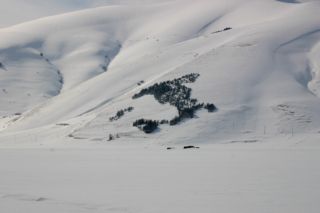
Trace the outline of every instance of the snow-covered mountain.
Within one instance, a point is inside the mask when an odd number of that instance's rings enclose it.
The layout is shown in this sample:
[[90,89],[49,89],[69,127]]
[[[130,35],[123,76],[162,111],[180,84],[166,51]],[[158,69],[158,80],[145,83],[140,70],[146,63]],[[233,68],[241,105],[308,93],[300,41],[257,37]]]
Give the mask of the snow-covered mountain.
[[[320,57],[320,1],[237,0],[219,1],[206,0],[196,1],[187,0],[141,1],[92,1],[89,9],[47,17],[0,29],[0,122],[1,126],[0,141],[25,141],[26,135],[32,135],[29,140],[56,141],[74,140],[93,141],[105,141],[109,134],[120,136],[118,140],[131,141],[152,140],[164,142],[175,142],[188,141],[209,142],[232,141],[240,138],[255,140],[283,135],[309,134],[317,135],[320,129],[320,79],[319,75]],[[187,83],[187,87],[192,89],[192,98],[196,98],[200,103],[214,103],[218,110],[210,114],[204,109],[198,110],[193,119],[185,119],[174,127],[167,124],[160,125],[158,131],[147,135],[131,124],[138,119],[169,120],[178,114],[177,108],[169,104],[161,104],[150,94],[137,99],[131,99],[134,94],[157,83],[181,77],[191,73],[201,74],[194,83]],[[64,4],[60,1],[51,1],[71,10],[89,6],[88,0],[72,4]],[[131,106],[135,109],[115,121],[109,121],[118,111]]]
[[0,11],[0,213],[11,213],[186,213],[318,213],[320,208],[319,166],[320,106],[320,0],[49,0],[3,0]]

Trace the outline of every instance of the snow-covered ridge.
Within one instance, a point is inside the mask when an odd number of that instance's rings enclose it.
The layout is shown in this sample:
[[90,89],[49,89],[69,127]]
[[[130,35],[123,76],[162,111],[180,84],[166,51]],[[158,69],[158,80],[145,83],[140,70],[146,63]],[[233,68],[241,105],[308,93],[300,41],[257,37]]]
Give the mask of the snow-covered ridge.
[[[84,10],[40,19],[0,30],[0,116],[1,132],[0,141],[7,141],[13,136],[18,138],[28,134],[50,141],[49,134],[59,134],[63,140],[85,139],[91,141],[104,141],[108,134],[119,134],[121,140],[128,140],[158,139],[162,141],[183,141],[187,140],[210,141],[232,140],[232,138],[246,137],[258,139],[265,135],[272,137],[281,134],[317,134],[320,129],[319,66],[320,17],[317,12],[320,8],[320,1],[283,1],[259,0],[201,1],[179,0],[177,1],[148,1],[137,4],[129,4],[124,1],[116,5],[110,1],[108,6]],[[192,96],[205,103],[214,103],[220,110],[209,115],[201,111],[197,112],[197,119],[188,120],[176,126],[161,126],[160,131],[147,136],[132,125],[133,121],[141,117],[149,119],[169,118],[176,114],[175,108],[157,103],[151,95],[133,101],[132,96],[142,89],[155,83],[180,77],[190,73],[200,73],[199,79],[192,86]],[[110,122],[108,118],[119,110],[133,105],[134,110],[115,122]]]

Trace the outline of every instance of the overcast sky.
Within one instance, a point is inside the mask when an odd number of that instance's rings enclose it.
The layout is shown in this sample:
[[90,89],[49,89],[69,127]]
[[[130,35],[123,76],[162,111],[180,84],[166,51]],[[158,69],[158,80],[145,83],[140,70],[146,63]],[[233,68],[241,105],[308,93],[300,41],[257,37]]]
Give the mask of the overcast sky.
[[42,17],[58,14],[71,11],[93,7],[100,4],[108,4],[109,0],[1,0],[0,15],[0,27],[5,27],[27,21]]
[[174,0],[1,0],[0,15],[0,28],[6,27],[28,21],[43,17],[79,10],[98,6],[120,4],[135,4],[149,2],[154,2],[156,3],[168,1],[176,1]]

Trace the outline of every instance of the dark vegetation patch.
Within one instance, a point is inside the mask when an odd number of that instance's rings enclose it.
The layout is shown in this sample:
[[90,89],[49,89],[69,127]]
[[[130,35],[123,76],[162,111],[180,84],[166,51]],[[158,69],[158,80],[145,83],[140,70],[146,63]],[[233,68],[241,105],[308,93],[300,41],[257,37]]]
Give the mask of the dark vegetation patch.
[[[196,146],[190,145],[186,146],[183,146],[183,149],[199,149],[201,148]],[[168,147],[165,149],[170,150],[172,150],[176,148],[174,147]]]
[[201,147],[198,147],[190,145],[188,146],[184,146],[183,149],[199,149]]
[[129,108],[119,110],[116,114],[116,115],[109,118],[109,119],[111,122],[114,121],[118,120],[123,116],[124,116],[126,112],[130,112],[135,108],[131,107],[127,107]]
[[108,55],[105,56],[105,60],[104,64],[100,65],[102,70],[104,71],[102,72],[106,72],[108,68],[108,66],[111,60]]
[[144,82],[143,80],[140,81],[136,84],[139,86],[140,86],[145,83]]
[[159,123],[159,121],[153,120],[139,119],[134,122],[133,121],[133,126],[137,127],[138,128],[147,134],[149,134],[153,132],[158,129]]
[[110,134],[109,133],[108,141],[111,141],[117,139],[115,138],[120,138],[119,134],[114,134],[116,135]]
[[142,119],[137,120],[132,124],[147,133],[151,133],[158,128],[158,124],[170,124],[171,126],[179,124],[183,120],[189,118],[194,118],[195,113],[199,110],[204,108],[208,110],[208,112],[213,112],[217,110],[216,106],[211,103],[203,104],[205,103],[199,103],[197,99],[191,97],[192,89],[183,84],[194,83],[201,74],[195,73],[191,73],[175,79],[157,83],[149,87],[143,89],[138,93],[133,95],[132,99],[137,99],[146,95],[153,95],[156,100],[161,104],[165,104],[168,103],[176,108],[179,114],[169,121],[169,120],[154,121]]
[[203,107],[209,111],[207,112],[213,112],[217,110],[216,106],[215,105],[211,103],[208,103]]

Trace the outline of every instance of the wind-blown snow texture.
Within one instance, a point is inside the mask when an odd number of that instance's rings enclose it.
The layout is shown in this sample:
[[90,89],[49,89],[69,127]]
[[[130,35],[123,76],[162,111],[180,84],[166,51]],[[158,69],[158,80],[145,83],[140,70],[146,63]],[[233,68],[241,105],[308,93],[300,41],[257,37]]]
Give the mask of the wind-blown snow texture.
[[[6,0],[0,8],[0,33],[0,212],[175,212],[244,212],[319,213],[319,187],[320,89],[320,1],[316,0],[116,0],[47,0]],[[168,104],[160,104],[151,94],[132,100],[134,94],[157,83],[175,79],[191,73],[201,74],[195,82],[186,84],[199,103],[214,103],[218,110],[210,114],[204,109],[197,111],[194,119],[185,119],[174,127],[163,123],[153,134],[146,134],[132,125],[136,119],[170,120],[178,114],[176,107]],[[112,122],[109,118],[119,111],[129,107],[133,109]],[[201,149],[183,150],[183,145],[196,145]]]

